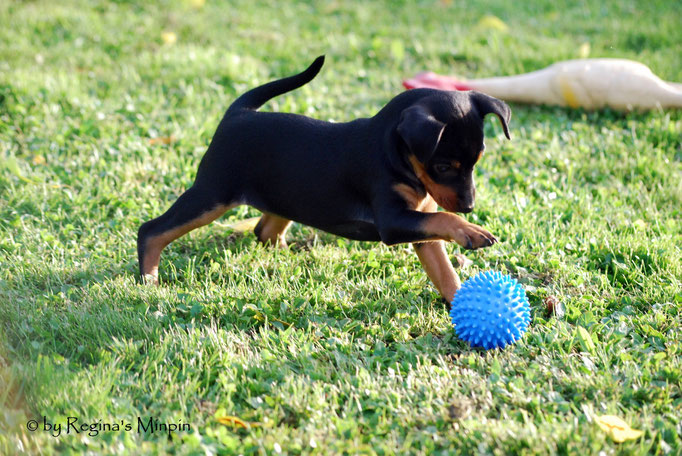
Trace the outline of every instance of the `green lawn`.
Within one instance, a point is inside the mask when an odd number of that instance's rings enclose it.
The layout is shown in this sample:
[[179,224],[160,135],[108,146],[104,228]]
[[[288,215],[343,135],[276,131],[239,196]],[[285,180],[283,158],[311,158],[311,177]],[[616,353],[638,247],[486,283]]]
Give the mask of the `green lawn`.
[[[496,119],[486,122],[487,152],[477,167],[478,207],[469,217],[501,239],[493,247],[465,255],[474,263],[460,272],[462,280],[486,268],[507,272],[523,282],[532,307],[532,323],[524,339],[502,351],[480,352],[455,338],[446,310],[409,247],[352,242],[295,224],[289,234],[290,249],[273,251],[258,244],[253,234],[233,234],[229,223],[258,214],[244,206],[169,246],[162,258],[160,288],[138,284],[135,242],[138,225],[164,211],[189,184],[226,106],[247,88],[304,69],[319,53],[327,56],[326,66],[312,83],[264,107],[341,121],[372,115],[401,90],[401,79],[424,70],[476,78],[537,70],[557,60],[576,58],[589,42],[591,57],[622,57],[643,61],[664,79],[682,81],[682,2],[660,0],[548,1],[283,2],[209,1],[201,8],[187,1],[1,1],[0,7],[0,454],[372,454],[682,454],[682,145],[682,111],[623,114],[513,105],[512,141],[505,141]],[[616,415],[644,433],[639,439],[616,444],[595,423],[596,415]],[[137,433],[137,423],[151,418],[161,423],[190,424],[191,431]],[[509,31],[490,29],[478,23],[487,13],[501,18]],[[566,308],[562,316],[547,315],[545,301],[554,297]],[[70,416],[96,430],[65,433]],[[245,429],[217,420],[230,415],[254,425]],[[64,427],[59,437],[44,430],[46,422]],[[164,42],[163,32],[175,32],[176,42]],[[27,430],[29,419],[38,421],[38,431]],[[95,432],[106,423],[122,429]]]

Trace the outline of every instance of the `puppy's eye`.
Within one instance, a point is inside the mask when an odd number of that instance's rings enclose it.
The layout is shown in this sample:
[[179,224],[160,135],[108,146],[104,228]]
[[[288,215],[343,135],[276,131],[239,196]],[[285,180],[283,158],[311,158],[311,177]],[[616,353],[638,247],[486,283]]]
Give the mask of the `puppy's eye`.
[[436,165],[435,166],[435,170],[439,173],[443,173],[447,172],[452,169],[452,166],[448,164],[438,164]]

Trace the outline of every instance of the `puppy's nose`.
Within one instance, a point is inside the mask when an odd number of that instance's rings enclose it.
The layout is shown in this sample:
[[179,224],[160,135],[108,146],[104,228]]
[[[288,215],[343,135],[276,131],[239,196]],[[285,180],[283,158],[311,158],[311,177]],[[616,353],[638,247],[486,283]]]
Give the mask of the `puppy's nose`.
[[474,207],[473,203],[472,205],[464,206],[460,207],[460,212],[465,213],[469,213],[473,211]]

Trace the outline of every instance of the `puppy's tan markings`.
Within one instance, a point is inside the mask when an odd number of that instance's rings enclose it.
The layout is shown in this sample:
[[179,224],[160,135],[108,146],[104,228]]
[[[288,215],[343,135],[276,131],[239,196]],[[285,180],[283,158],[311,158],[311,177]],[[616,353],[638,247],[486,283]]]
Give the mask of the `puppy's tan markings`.
[[480,150],[476,158],[475,164],[476,163],[479,161],[483,154],[485,150],[485,146],[484,148]]
[[413,246],[424,269],[430,279],[443,298],[450,302],[452,301],[456,292],[461,286],[461,282],[448,257],[444,241],[431,241],[433,242],[415,243]]
[[285,238],[286,232],[291,224],[292,221],[270,213],[264,213],[254,230],[255,234],[262,243],[270,242],[274,246],[286,249],[287,245]]
[[468,222],[462,218],[455,214],[444,212],[437,212],[429,216],[426,221],[422,224],[421,229],[429,235],[430,239],[435,239],[455,242],[467,249],[476,249],[494,244],[497,240],[491,233],[479,226]]
[[393,189],[404,199],[407,204],[408,209],[420,211],[433,199],[426,193],[418,190],[404,183],[400,183],[393,186]]
[[[450,261],[443,241],[429,241],[431,242],[413,243],[413,246],[424,269],[430,279],[443,298],[448,302],[452,301],[456,292],[461,286],[461,282]],[[425,212],[437,212],[437,204],[433,199],[429,197],[423,208]]]
[[422,183],[426,189],[426,190],[440,206],[449,211],[456,211],[458,206],[457,203],[458,198],[455,192],[446,186],[439,184],[432,180],[426,171],[423,164],[413,155],[409,155],[409,160],[412,166],[416,176]]
[[150,237],[146,240],[144,253],[141,270],[145,282],[154,284],[158,283],[158,269],[161,253],[165,247],[176,239],[197,228],[208,224],[220,217],[228,210],[236,206],[236,204],[232,205],[218,205],[214,208],[201,214],[197,218],[193,219],[182,225],[176,226],[169,230]]

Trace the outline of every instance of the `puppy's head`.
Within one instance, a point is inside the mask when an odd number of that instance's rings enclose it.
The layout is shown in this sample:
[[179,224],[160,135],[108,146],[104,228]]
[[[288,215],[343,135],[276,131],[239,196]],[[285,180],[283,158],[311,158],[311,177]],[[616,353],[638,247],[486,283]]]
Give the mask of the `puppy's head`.
[[461,92],[447,92],[443,91],[421,98],[413,105],[403,110],[396,130],[408,148],[408,159],[416,175],[428,192],[441,207],[451,212],[471,212],[474,206],[475,190],[473,175],[473,168],[485,149],[483,131],[484,119],[487,114],[495,114],[500,119],[506,137],[510,139],[508,125],[511,115],[511,110],[505,103],[497,99],[475,91]]

